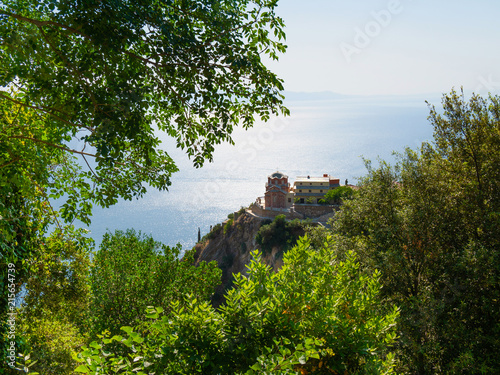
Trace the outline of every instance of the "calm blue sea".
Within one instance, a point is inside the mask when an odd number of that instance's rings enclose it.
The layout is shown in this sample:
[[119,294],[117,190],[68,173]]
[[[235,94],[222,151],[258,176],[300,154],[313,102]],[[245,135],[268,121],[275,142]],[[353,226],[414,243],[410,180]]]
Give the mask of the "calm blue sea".
[[123,201],[108,209],[95,209],[90,234],[98,244],[104,233],[109,230],[133,228],[152,235],[155,239],[171,246],[180,242],[185,250],[196,244],[198,227],[203,235],[209,231],[209,227],[224,220],[229,213],[249,204],[263,194],[268,175],[278,170],[288,175],[291,180],[300,175],[318,176],[326,173],[341,179],[342,185],[347,178],[351,184],[366,173],[362,157],[376,162],[378,158],[394,161],[393,151],[402,152],[405,147],[417,148],[422,142],[432,139],[432,128],[427,119],[429,111],[425,99],[439,107],[440,96],[382,97],[345,97],[329,93],[317,94],[305,94],[291,93],[286,101],[292,116],[261,123],[247,131],[239,129],[234,132],[235,145],[223,144],[217,147],[213,163],[207,163],[202,169],[195,169],[182,151],[175,149],[172,140],[162,136],[163,146],[179,164],[180,171],[173,176],[171,189],[167,192],[159,192],[152,189],[141,200]]

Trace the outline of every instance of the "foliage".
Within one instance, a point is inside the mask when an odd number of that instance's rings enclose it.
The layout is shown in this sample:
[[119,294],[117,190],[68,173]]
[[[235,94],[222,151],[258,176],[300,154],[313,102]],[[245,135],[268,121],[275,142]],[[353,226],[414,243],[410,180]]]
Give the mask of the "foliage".
[[152,305],[161,306],[168,312],[172,301],[180,300],[185,295],[189,293],[201,301],[208,300],[213,292],[214,288],[220,281],[220,273],[215,262],[210,263],[202,262],[195,268],[192,252],[186,253],[183,258],[179,260],[180,246],[172,248],[155,241],[149,236],[131,230],[125,232],[117,231],[113,234],[105,233],[99,251],[95,254],[91,271],[91,281],[92,295],[90,307],[90,311],[92,318],[92,326],[91,331],[94,336],[105,330],[118,335],[121,326],[130,325],[137,325],[144,317],[146,307]]
[[219,223],[215,225],[214,226],[211,231],[203,236],[200,242],[202,243],[208,240],[215,239],[218,234],[223,230],[222,224]]
[[263,254],[270,252],[274,246],[280,246],[284,252],[295,244],[299,237],[305,233],[304,230],[306,224],[297,219],[291,221],[287,221],[285,215],[277,215],[273,221],[269,223],[268,221],[260,223],[262,224],[256,235],[256,241],[260,246]]
[[500,349],[500,293],[498,289],[500,272],[500,225],[499,172],[496,166],[500,165],[500,97],[490,97],[488,101],[474,95],[468,102],[454,91],[443,97],[444,113],[440,115],[432,106],[430,118],[435,130],[434,144],[423,144],[419,151],[406,150],[394,168],[382,161],[377,169],[368,164],[368,175],[361,183],[361,188],[352,200],[345,202],[333,225],[333,232],[364,242],[360,258],[364,264],[382,272],[383,296],[401,307],[400,339],[398,343],[399,371],[411,373],[497,373],[500,363],[496,354]]
[[88,304],[90,293],[89,279],[90,257],[90,252],[93,248],[93,241],[85,236],[85,230],[67,227],[55,230],[40,244],[39,255],[27,261],[30,271],[23,285],[24,289],[24,299],[22,313],[28,324],[31,318],[42,317],[47,313],[54,319],[65,320],[74,323],[84,332],[88,330]]
[[[93,199],[103,206],[113,204],[119,196],[129,199],[145,192],[143,182],[163,190],[169,185],[171,174],[177,170],[174,161],[159,148],[160,142],[155,132],[156,127],[175,139],[177,147],[184,148],[196,166],[201,166],[206,158],[211,160],[215,144],[230,141],[233,128],[240,124],[246,128],[252,126],[257,115],[267,121],[272,114],[289,113],[282,105],[282,81],[262,64],[262,55],[275,60],[285,49],[282,19],[275,15],[276,0],[234,1],[172,1],[167,3],[150,0],[133,2],[103,2],[91,0],[26,1],[4,0],[0,12],[0,87],[15,88],[19,92],[15,97],[3,89],[0,93],[0,101],[19,104],[51,119],[54,125],[45,128],[48,138],[26,133],[18,137],[30,143],[43,144],[88,158],[95,158],[96,165],[84,175],[95,183],[91,190]],[[71,139],[83,143],[80,150],[71,148],[66,142]]]
[[223,231],[224,235],[226,235],[228,231],[233,225],[234,221],[233,218],[230,218],[226,223],[224,226]]
[[340,186],[336,188],[328,191],[325,195],[324,201],[330,204],[338,204],[342,203],[343,200],[350,199],[354,194],[354,190],[351,188],[347,186]]
[[79,364],[73,359],[76,354],[86,342],[86,338],[81,333],[76,325],[67,321],[57,319],[49,313],[42,317],[35,317],[22,321],[20,327],[28,344],[26,351],[28,351],[31,358],[36,359],[34,363],[30,366],[30,373],[33,371],[43,374],[56,374],[61,375],[70,374],[74,374],[74,370]]
[[[93,204],[109,207],[120,197],[127,199],[143,196],[147,185],[166,190],[177,167],[168,154],[160,148],[159,130],[174,138],[176,146],[185,150],[198,167],[207,159],[211,160],[215,145],[225,141],[232,142],[231,134],[235,126],[251,127],[257,117],[267,120],[274,114],[289,112],[282,105],[282,81],[262,64],[261,55],[277,60],[277,54],[285,51],[282,19],[275,15],[276,1],[172,1],[167,3],[155,1],[117,2],[53,0],[3,0],[0,9],[0,298],[4,300],[6,292],[7,263],[16,265],[16,287],[18,291],[29,273],[24,261],[44,258],[38,254],[46,232],[55,227],[62,230],[76,219],[88,225]],[[5,306],[0,304],[0,337],[5,335]],[[63,200],[60,209],[54,209],[49,198]],[[4,364],[5,348],[1,339],[0,360]]]
[[[30,134],[48,140],[58,136],[47,131],[47,127],[53,125],[51,119],[40,115],[31,109],[8,101],[0,101],[0,300],[6,300],[6,291],[7,264],[13,264],[15,271],[15,289],[18,294],[25,287],[30,309],[23,312],[35,316],[39,306],[54,302],[50,308],[53,312],[64,311],[69,315],[79,310],[77,299],[82,302],[81,293],[85,294],[84,275],[78,275],[88,261],[86,253],[91,246],[82,230],[76,230],[69,224],[76,218],[88,224],[91,205],[87,200],[87,184],[78,177],[79,169],[75,161],[61,150],[42,143],[30,143],[21,138],[22,134]],[[0,360],[3,365],[5,352],[4,344],[6,304],[1,303],[0,310],[2,345],[0,349]],[[58,212],[53,208],[50,198],[57,198],[65,193],[70,197]],[[50,236],[45,235],[50,227],[55,228]],[[66,301],[59,307],[58,302],[63,296]],[[70,288],[64,292],[60,289],[63,285]],[[73,198],[73,203],[67,203]]]
[[[319,249],[312,249],[306,237],[285,255],[284,266],[275,274],[261,262],[258,252],[253,253],[255,260],[249,265],[248,278],[236,274],[234,288],[228,292],[226,305],[218,311],[205,302],[189,297],[184,305],[178,302],[172,303],[170,316],[161,316],[162,308],[149,308],[148,334],[141,334],[133,327],[122,327],[123,334],[112,337],[108,335],[84,348],[77,357],[81,364],[76,371],[83,373],[127,373],[133,370],[138,373],[214,374],[297,373],[325,374],[329,373],[392,374],[392,356],[387,349],[395,340],[395,322],[398,315],[397,309],[384,310],[378,297],[380,286],[377,271],[371,275],[362,271],[354,253],[349,253],[345,261],[336,261],[332,244],[326,243]],[[112,343],[120,343],[135,350],[129,359],[107,350]]]

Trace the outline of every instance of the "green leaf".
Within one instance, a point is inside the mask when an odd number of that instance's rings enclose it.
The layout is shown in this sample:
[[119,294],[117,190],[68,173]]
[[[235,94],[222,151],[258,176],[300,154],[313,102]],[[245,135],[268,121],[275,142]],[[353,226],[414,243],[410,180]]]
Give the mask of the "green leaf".
[[85,373],[89,373],[90,371],[86,365],[82,365],[78,366],[75,370],[75,372]]
[[133,328],[129,326],[123,326],[119,328],[124,331],[130,335],[133,331]]

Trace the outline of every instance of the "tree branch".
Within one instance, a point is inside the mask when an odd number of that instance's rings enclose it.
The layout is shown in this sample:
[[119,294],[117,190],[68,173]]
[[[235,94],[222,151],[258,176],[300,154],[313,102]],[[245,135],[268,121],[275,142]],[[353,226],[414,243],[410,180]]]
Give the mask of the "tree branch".
[[42,143],[47,145],[51,147],[57,148],[67,152],[93,157],[97,159],[101,158],[103,158],[99,156],[94,154],[86,153],[85,152],[67,148],[50,142],[30,137],[24,136],[18,135],[20,136],[9,136],[9,138],[22,139],[30,140],[37,143]]
[[17,161],[21,159],[18,157],[16,158],[15,158],[12,160],[6,163],[7,164],[0,165],[0,168],[3,168],[11,164],[16,162]]
[[41,111],[68,125],[70,126],[79,128],[87,130],[93,133],[95,129],[82,125],[76,124],[65,119],[55,114],[51,111],[56,109],[43,106],[35,106],[24,103],[9,96],[4,94],[0,90],[0,96],[16,104],[29,108]]
[[2,10],[0,13],[11,17],[21,21],[30,23],[38,27],[55,26],[71,32],[72,33],[79,35],[88,39],[92,39],[88,36],[77,29],[54,21],[42,21],[23,16],[13,13]]

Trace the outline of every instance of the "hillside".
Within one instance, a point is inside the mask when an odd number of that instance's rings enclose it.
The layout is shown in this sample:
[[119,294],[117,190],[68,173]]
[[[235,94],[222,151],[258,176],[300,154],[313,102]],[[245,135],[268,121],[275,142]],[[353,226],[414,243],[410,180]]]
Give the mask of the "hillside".
[[[256,235],[263,224],[269,223],[269,220],[258,217],[247,212],[239,214],[235,213],[235,218],[228,220],[221,224],[216,225],[210,233],[204,237],[201,242],[195,245],[195,260],[197,265],[202,261],[210,262],[215,260],[222,271],[222,284],[217,288],[212,301],[214,306],[220,305],[223,301],[223,297],[224,291],[231,287],[232,283],[233,275],[239,273],[246,274],[247,269],[246,266],[251,260],[251,251],[259,248],[256,239]],[[274,246],[270,252],[266,252],[262,259],[266,264],[270,266],[276,271],[282,266],[282,248]]]

